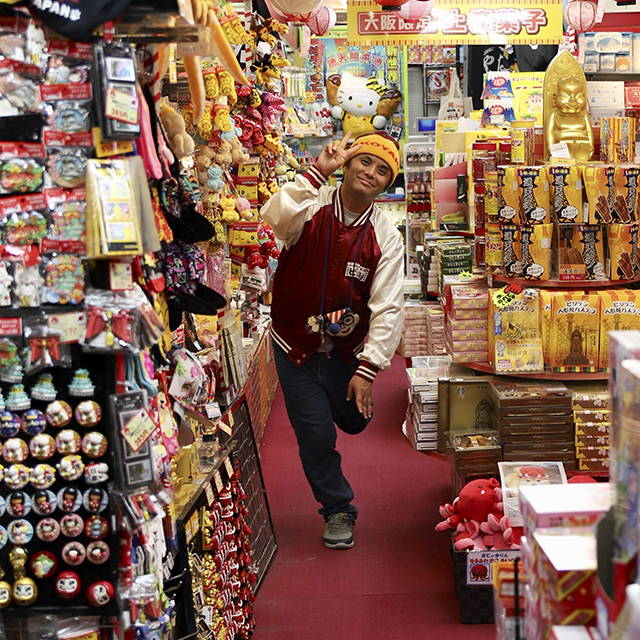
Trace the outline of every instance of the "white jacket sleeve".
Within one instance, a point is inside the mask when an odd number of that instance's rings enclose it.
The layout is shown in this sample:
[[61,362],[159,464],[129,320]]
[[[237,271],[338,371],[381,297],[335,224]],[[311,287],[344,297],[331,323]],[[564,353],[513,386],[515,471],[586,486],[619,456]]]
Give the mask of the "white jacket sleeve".
[[385,216],[381,211],[375,228],[382,254],[372,281],[368,306],[371,312],[367,342],[362,353],[358,355],[360,363],[356,374],[372,382],[377,372],[388,368],[401,338],[404,320],[404,244],[401,234]]
[[313,165],[304,173],[296,176],[295,181],[287,183],[273,196],[265,203],[260,212],[261,216],[272,228],[276,237],[283,242],[286,248],[290,248],[299,240],[305,223],[313,217],[318,210],[328,202],[334,189],[328,187],[322,188],[327,178]]

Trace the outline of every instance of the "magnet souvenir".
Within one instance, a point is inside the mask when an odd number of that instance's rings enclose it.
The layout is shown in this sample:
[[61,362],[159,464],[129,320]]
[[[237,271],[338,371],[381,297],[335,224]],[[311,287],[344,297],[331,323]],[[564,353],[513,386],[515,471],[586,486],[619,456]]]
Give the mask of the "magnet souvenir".
[[86,231],[86,203],[82,202],[65,202],[57,205],[51,215],[51,222],[48,236],[51,240],[62,241],[83,241]]
[[115,593],[113,585],[110,582],[102,580],[91,584],[86,591],[86,598],[90,605],[97,608],[107,605],[114,597]]
[[59,491],[57,496],[58,508],[67,513],[77,512],[82,507],[82,494],[76,487],[65,487]]
[[69,395],[79,397],[93,396],[95,391],[95,386],[90,378],[89,371],[86,369],[78,369],[75,373],[72,381],[68,387]]
[[3,162],[0,166],[0,185],[5,193],[27,193],[34,192],[42,186],[44,174],[44,166],[37,160],[33,158],[19,159],[21,158],[13,158]]
[[83,520],[79,515],[72,513],[64,516],[61,521],[60,526],[63,536],[70,538],[74,538],[79,536],[83,532],[85,524]]
[[91,564],[100,565],[107,561],[110,555],[110,550],[108,545],[103,541],[93,541],[88,544],[86,549],[87,559]]
[[82,440],[82,450],[89,458],[99,458],[107,451],[108,445],[106,437],[101,433],[94,431],[85,435]]
[[22,489],[29,483],[30,469],[23,464],[13,464],[6,469],[4,477],[4,481],[6,485],[13,489]]
[[33,437],[29,444],[29,449],[32,456],[33,457],[38,460],[46,460],[52,457],[56,451],[56,443],[52,436],[48,434],[40,434]]
[[22,417],[22,430],[27,434],[31,436],[35,436],[42,433],[47,428],[47,423],[45,415],[37,409],[30,409],[24,413]]
[[51,577],[56,572],[58,564],[57,560],[51,552],[44,550],[38,550],[32,557],[29,564],[32,574],[38,579],[45,579]]
[[4,548],[6,545],[8,541],[8,533],[4,526],[0,526],[0,549]]
[[73,188],[84,185],[87,156],[80,149],[66,148],[61,148],[49,154],[47,165],[52,181],[58,186],[65,188]]
[[107,507],[109,502],[109,498],[106,491],[97,487],[93,487],[85,491],[83,498],[83,505],[86,510],[93,513],[102,513]]
[[66,133],[72,133],[85,132],[90,130],[90,115],[89,111],[78,104],[61,102],[57,105],[48,119],[48,123],[56,130]]
[[7,608],[11,604],[12,596],[12,589],[11,585],[7,582],[3,580],[0,583],[0,610]]
[[41,373],[31,389],[31,396],[33,400],[51,401],[55,400],[57,395],[57,391],[53,383],[53,375],[49,373]]
[[0,496],[0,518],[6,511],[6,503],[4,497]]
[[32,506],[31,497],[23,491],[14,491],[7,496],[6,503],[6,510],[9,515],[16,518],[22,518],[30,513]]
[[79,434],[75,431],[70,429],[64,429],[58,433],[55,439],[57,452],[63,455],[72,454],[77,454],[80,450],[82,441]]
[[58,474],[61,479],[71,481],[76,480],[82,476],[85,466],[80,455],[65,455],[57,465]]
[[43,303],[58,304],[79,304],[84,298],[84,270],[82,258],[74,255],[62,254],[43,260],[45,272],[45,285],[42,292]]
[[84,427],[92,427],[98,424],[102,416],[102,411],[100,406],[94,400],[87,400],[80,403],[75,410],[75,416],[77,423]]
[[45,412],[49,424],[55,427],[63,427],[70,423],[73,416],[72,410],[69,404],[63,401],[54,401],[48,405]]
[[10,389],[6,401],[6,406],[9,410],[16,411],[23,411],[31,408],[31,399],[25,391],[23,384],[13,384]]
[[78,596],[81,590],[81,585],[79,576],[75,572],[69,571],[62,571],[57,577],[55,586],[57,595],[62,599],[69,600]]
[[33,580],[27,577],[23,577],[15,581],[13,587],[13,602],[19,606],[29,606],[36,601],[38,594],[37,586]]
[[59,537],[61,530],[60,524],[52,518],[46,518],[40,521],[39,521],[36,527],[36,534],[39,539],[44,542],[53,542]]
[[27,458],[29,454],[29,449],[25,442],[19,438],[10,438],[5,443],[2,450],[2,455],[5,461],[8,463],[24,462]]
[[53,485],[56,479],[55,473],[55,469],[49,464],[42,463],[35,466],[31,471],[30,478],[30,482],[32,486],[38,489],[47,489]]
[[46,219],[39,211],[28,211],[20,213],[14,213],[3,218],[7,243],[20,246],[25,245],[37,244],[46,236],[47,223]]
[[54,492],[50,490],[37,490],[33,497],[33,509],[35,513],[41,516],[47,516],[53,513],[57,507],[57,498]]
[[27,544],[32,540],[34,532],[32,524],[28,521],[24,519],[20,519],[10,522],[7,528],[8,539],[14,544],[19,545],[23,545]]
[[84,473],[84,479],[86,483],[92,485],[107,482],[109,478],[108,471],[109,473],[109,468],[107,464],[103,462],[91,463],[86,466]]
[[65,563],[71,566],[78,566],[83,563],[86,557],[86,551],[84,546],[80,543],[76,541],[73,541],[68,543],[63,547],[61,555]]
[[93,515],[86,520],[85,527],[85,535],[91,540],[101,540],[107,537],[109,530],[109,526],[107,521],[104,517],[97,515]]
[[13,437],[19,433],[21,426],[21,421],[18,416],[10,411],[4,411],[0,416],[0,436],[7,438]]

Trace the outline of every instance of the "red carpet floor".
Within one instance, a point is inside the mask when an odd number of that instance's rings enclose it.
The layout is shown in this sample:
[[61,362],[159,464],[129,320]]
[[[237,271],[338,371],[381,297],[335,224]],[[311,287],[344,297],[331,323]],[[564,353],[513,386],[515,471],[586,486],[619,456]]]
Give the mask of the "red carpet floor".
[[379,375],[374,387],[375,417],[364,433],[354,437],[339,432],[338,447],[343,456],[344,473],[354,489],[359,515],[355,531],[355,548],[346,551],[328,550],[322,544],[323,522],[303,473],[292,428],[288,421],[282,397],[278,392],[261,448],[262,467],[279,547],[279,551],[256,600],[257,629],[253,640],[451,640],[470,633],[475,640],[495,639],[494,625],[462,626],[454,590],[447,534],[434,532],[439,505],[450,499],[449,465],[412,450],[401,431],[407,399],[404,360],[396,357],[391,370]]

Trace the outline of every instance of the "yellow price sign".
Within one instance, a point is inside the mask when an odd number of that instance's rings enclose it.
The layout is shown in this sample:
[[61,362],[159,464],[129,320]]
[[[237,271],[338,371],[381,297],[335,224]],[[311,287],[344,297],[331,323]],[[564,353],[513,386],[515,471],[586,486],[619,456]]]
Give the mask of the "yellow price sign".
[[497,308],[502,310],[511,305],[522,291],[522,286],[516,283],[512,283],[500,289],[492,291],[492,297],[494,304]]

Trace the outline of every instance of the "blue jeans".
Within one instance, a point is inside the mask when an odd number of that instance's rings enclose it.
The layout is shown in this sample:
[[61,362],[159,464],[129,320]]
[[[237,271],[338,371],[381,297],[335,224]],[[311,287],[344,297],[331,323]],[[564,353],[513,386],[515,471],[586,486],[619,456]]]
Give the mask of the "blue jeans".
[[351,504],[354,494],[342,471],[340,454],[336,449],[336,424],[343,432],[354,435],[362,432],[370,420],[363,417],[358,410],[354,399],[348,402],[346,398],[349,383],[359,364],[357,360],[345,366],[338,351],[334,350],[328,359],[325,354],[315,353],[302,366],[297,367],[277,344],[273,344],[276,366],[289,418],[294,430],[299,446],[299,452],[304,471],[315,498],[322,506],[318,512],[326,518],[335,513],[349,513],[355,520],[358,512],[356,507]]

